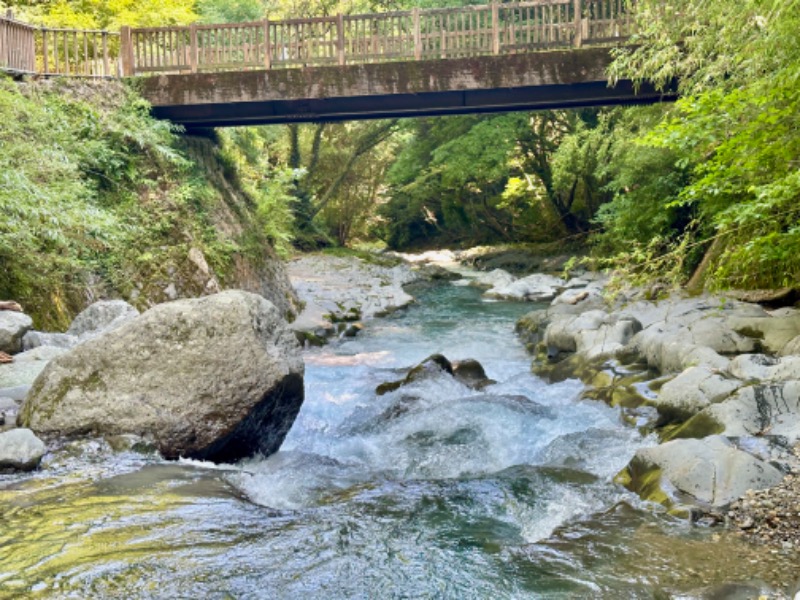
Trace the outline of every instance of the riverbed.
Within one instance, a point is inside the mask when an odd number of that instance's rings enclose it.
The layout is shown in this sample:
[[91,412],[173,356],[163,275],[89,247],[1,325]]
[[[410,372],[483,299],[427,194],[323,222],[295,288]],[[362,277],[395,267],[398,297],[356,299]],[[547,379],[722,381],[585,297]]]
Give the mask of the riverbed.
[[[615,474],[626,465],[638,447],[656,443],[625,424],[618,411],[602,403],[579,399],[583,384],[574,380],[549,385],[530,373],[530,357],[512,333],[516,318],[535,307],[528,303],[486,302],[476,289],[443,284],[415,289],[416,304],[371,323],[358,337],[306,350],[306,401],[281,450],[273,456],[224,467],[188,462],[169,463],[148,452],[112,452],[105,441],[72,443],[48,456],[42,470],[32,475],[0,476],[0,598],[643,598],[702,597],[703,592],[758,594],[768,582],[790,581],[794,566],[719,529],[696,527],[644,502],[612,481]],[[496,383],[477,391],[446,376],[428,378],[379,397],[376,386],[402,377],[408,369],[435,352],[454,360],[476,358]]]

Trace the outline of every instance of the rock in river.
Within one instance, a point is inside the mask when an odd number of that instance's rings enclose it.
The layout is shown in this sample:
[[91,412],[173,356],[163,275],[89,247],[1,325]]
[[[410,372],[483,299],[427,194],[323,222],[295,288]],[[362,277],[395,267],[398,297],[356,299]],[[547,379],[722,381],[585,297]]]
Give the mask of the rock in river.
[[45,444],[28,429],[20,428],[0,433],[0,472],[7,470],[16,470],[27,471],[35,469],[38,465],[46,451]]
[[710,436],[703,439],[684,439],[671,441],[655,447],[638,450],[626,469],[618,476],[618,480],[642,497],[669,505],[683,496],[688,496],[692,501],[713,507],[723,507],[741,496],[749,489],[761,489],[776,485],[782,481],[782,474],[774,467],[735,447],[723,436]]
[[18,422],[40,434],[73,436],[87,434],[112,435],[133,434],[151,438],[165,458],[191,457],[226,463],[259,452],[267,455],[277,451],[303,402],[303,362],[297,341],[274,306],[261,296],[241,291],[228,291],[199,299],[181,300],[156,306],[139,317],[102,336],[87,341],[52,361],[36,380],[22,408]]
[[32,328],[33,323],[31,318],[24,313],[12,311],[0,311],[0,352],[5,352],[13,354],[22,350],[22,339],[26,332]]

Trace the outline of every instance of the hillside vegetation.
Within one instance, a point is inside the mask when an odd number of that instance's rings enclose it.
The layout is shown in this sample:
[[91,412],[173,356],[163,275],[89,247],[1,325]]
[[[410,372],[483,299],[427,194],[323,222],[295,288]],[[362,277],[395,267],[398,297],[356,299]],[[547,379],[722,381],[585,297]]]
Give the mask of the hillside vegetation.
[[[121,296],[142,307],[174,297],[201,293],[209,288],[235,283],[258,287],[259,271],[271,268],[273,221],[267,198],[255,190],[245,193],[223,144],[181,137],[166,123],[149,118],[149,106],[123,84],[104,82],[94,84],[65,80],[23,84],[0,78],[0,262],[0,297],[18,299],[36,318],[39,326],[56,327],[66,324],[74,313],[98,296]],[[291,307],[291,295],[283,291],[274,297],[286,311]]]

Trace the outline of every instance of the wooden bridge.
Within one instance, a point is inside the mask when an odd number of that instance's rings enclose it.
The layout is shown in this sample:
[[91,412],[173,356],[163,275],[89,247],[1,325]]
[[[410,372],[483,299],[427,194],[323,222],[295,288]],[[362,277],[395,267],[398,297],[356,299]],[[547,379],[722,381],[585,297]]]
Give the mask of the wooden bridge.
[[662,96],[647,88],[634,95],[630,81],[609,88],[605,71],[611,60],[610,48],[626,41],[632,29],[628,0],[535,0],[526,2],[398,12],[228,24],[133,29],[124,26],[119,33],[61,30],[33,27],[9,18],[0,19],[0,68],[14,73],[95,77],[137,77],[155,115],[194,127],[424,115],[659,101]]

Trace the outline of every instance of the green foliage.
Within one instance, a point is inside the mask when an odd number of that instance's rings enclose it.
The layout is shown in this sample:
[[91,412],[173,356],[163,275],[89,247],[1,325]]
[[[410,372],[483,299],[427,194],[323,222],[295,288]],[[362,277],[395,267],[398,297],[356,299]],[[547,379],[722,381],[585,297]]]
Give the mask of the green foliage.
[[291,206],[295,200],[293,193],[295,181],[299,174],[288,168],[277,163],[277,152],[276,147],[280,145],[279,132],[276,128],[253,127],[249,128],[237,128],[220,132],[223,161],[230,165],[229,178],[235,177],[241,188],[255,205],[256,228],[277,251],[280,255],[287,256],[290,252],[293,238],[294,218]]
[[81,29],[105,29],[117,32],[121,26],[148,27],[183,24],[197,20],[193,0],[55,0],[51,2],[34,3],[17,0],[9,2],[10,6],[20,7],[25,18],[48,26]]
[[614,75],[652,81],[660,85],[677,77],[683,96],[672,114],[640,140],[651,151],[678,158],[674,169],[686,178],[677,189],[658,198],[667,214],[678,209],[696,216],[698,223],[690,249],[717,239],[701,273],[712,285],[724,287],[771,287],[792,284],[800,277],[800,239],[797,225],[800,220],[800,188],[797,175],[800,162],[800,53],[800,1],[750,0],[732,5],[721,0],[702,2],[683,0],[668,5],[648,0],[639,4],[639,49],[622,51],[613,69]]
[[197,0],[197,10],[200,15],[203,22],[210,23],[237,23],[255,21],[264,18],[267,13],[267,7],[265,2],[261,0]]
[[[183,140],[174,134],[169,123],[152,120],[147,106],[133,91],[107,83],[59,82],[20,84],[0,79],[0,174],[0,297],[18,299],[34,317],[39,327],[63,327],[89,298],[110,294],[119,295],[143,305],[153,300],[163,300],[163,287],[181,277],[181,269],[191,268],[186,258],[193,247],[201,252],[213,271],[223,279],[230,268],[233,253],[242,251],[234,238],[223,236],[215,225],[214,213],[225,203],[220,191],[210,181],[203,166],[187,158]],[[256,221],[271,222],[277,211],[260,206],[254,211]]]
[[401,247],[411,244],[449,243],[470,244],[517,240],[544,241],[585,231],[589,220],[607,194],[599,189],[596,155],[604,140],[595,111],[556,112],[517,113],[495,116],[469,116],[417,120],[406,129],[402,150],[389,173],[389,202],[380,209],[386,221],[381,235],[391,247]]

